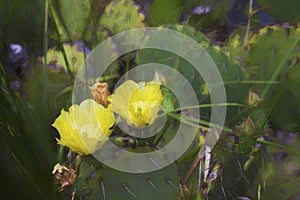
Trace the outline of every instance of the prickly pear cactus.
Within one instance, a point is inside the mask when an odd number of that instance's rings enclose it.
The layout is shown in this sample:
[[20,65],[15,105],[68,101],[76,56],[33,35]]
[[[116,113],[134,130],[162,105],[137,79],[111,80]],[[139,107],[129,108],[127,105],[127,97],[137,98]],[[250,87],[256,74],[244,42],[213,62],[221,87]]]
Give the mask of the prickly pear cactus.
[[150,199],[172,199],[176,198],[179,189],[180,177],[177,167],[173,164],[158,171],[148,173],[134,174],[122,172],[106,167],[92,157],[83,157],[78,168],[80,175],[73,186],[76,188],[76,196],[81,198],[96,199]]
[[257,3],[260,5],[261,9],[265,10],[265,11],[273,16],[277,19],[279,20],[292,22],[296,22],[300,20],[299,12],[300,2],[297,0],[290,0],[287,2],[279,0],[257,0]]
[[[245,41],[246,37],[246,31],[247,31],[245,27],[238,27],[231,33],[229,37],[225,43],[222,47],[222,49],[226,52],[232,57],[240,62],[241,65],[243,65],[246,52],[247,41]],[[253,34],[252,32],[248,32],[248,38],[253,36]]]
[[[227,102],[235,103],[239,103],[243,104],[248,91],[249,86],[246,84],[240,84],[246,77],[241,67],[236,60],[231,57],[219,47],[212,44],[208,38],[202,33],[197,31],[193,28],[188,26],[176,25],[163,26],[180,32],[185,34],[189,36],[195,40],[206,50],[213,60],[218,68],[221,74],[224,83],[226,88]],[[201,76],[195,68],[189,63],[185,60],[172,53],[155,49],[143,49],[138,52],[136,57],[136,61],[138,65],[149,63],[159,63],[164,64],[173,68],[177,70],[186,77],[192,86],[201,103],[205,103],[209,102],[209,92]],[[239,108],[235,107],[228,107],[228,116],[231,116],[239,112]]]
[[163,24],[172,23],[178,23],[180,20],[182,9],[182,2],[179,0],[154,0],[149,9],[149,21],[151,25],[158,26]]
[[[53,68],[58,68],[66,72],[76,73],[80,67],[84,65],[84,61],[86,56],[89,52],[85,52],[84,47],[84,46],[83,42],[77,42],[73,44],[71,43],[63,43],[63,51],[56,50],[56,46],[48,50],[46,56],[48,65]],[[81,49],[79,46],[83,46]],[[64,54],[65,52],[65,56],[64,58]]]
[[[65,193],[69,196],[74,196],[75,199],[150,199],[176,199],[182,197],[181,188],[187,172],[190,168],[194,159],[202,145],[204,140],[204,136],[197,134],[196,138],[186,152],[175,162],[166,167],[156,171],[145,173],[126,173],[107,167],[91,155],[87,156],[76,156],[74,163],[74,169],[76,169],[76,177],[71,186],[65,189]],[[139,152],[148,152],[164,146],[171,141],[176,133],[176,128],[173,128],[170,124],[175,122],[171,120],[167,122],[169,128],[163,131],[162,135],[158,133],[154,138],[147,139],[146,143],[139,139],[138,140],[137,146],[124,146],[124,143],[114,143],[126,151]],[[197,184],[198,171],[195,171],[185,183],[188,187],[189,195],[191,196],[195,195]],[[116,138],[111,138],[111,140],[115,142]],[[124,138],[120,137],[117,139],[123,140]]]
[[67,1],[58,1],[58,6],[62,20],[63,24],[65,25],[69,40],[74,41],[81,39],[82,36],[86,30],[86,28],[89,22],[91,10],[91,5],[89,0],[71,0]]
[[[271,27],[266,27],[262,29],[249,40],[248,45],[248,53],[246,56],[246,62],[245,67],[248,72],[251,73],[256,80],[270,80],[274,74],[278,76],[284,72],[286,72],[286,65],[288,65],[288,61],[292,60],[300,50],[296,48],[299,43],[300,29],[290,28],[282,28],[278,26],[273,26]],[[275,74],[276,70],[280,70],[278,74]]]
[[266,158],[265,162],[263,166],[259,171],[252,186],[249,190],[249,194],[251,194],[254,199],[256,197],[259,191],[261,199],[300,199],[299,185],[298,184],[300,180],[299,174],[300,170],[299,155],[299,135],[296,133],[289,133],[285,131],[279,131],[275,133],[274,142],[276,145],[270,145],[266,146]]
[[98,25],[100,29],[107,29],[109,30],[111,34],[115,34],[135,28],[143,27],[144,25],[143,21],[145,17],[144,15],[138,12],[138,8],[134,3],[132,0],[114,0],[106,7],[104,12],[102,16],[100,18],[99,25]]
[[211,191],[210,196],[211,199],[226,199],[235,198],[241,197],[242,194],[246,194],[249,188],[254,183],[257,172],[261,166],[261,150],[257,140],[264,135],[268,134],[268,130],[263,131],[255,125],[257,121],[253,121],[249,116],[245,121],[235,127],[232,133],[223,133],[218,143],[213,150],[214,159],[219,163],[219,171],[218,178],[215,183]]
[[[270,113],[270,119],[275,125],[286,130],[294,131],[299,127],[298,123],[299,119],[299,82],[297,77],[299,76],[299,63],[297,58],[299,54],[299,50],[298,46],[299,44],[300,29],[290,28],[282,28],[278,26],[274,26],[272,27],[266,27],[262,29],[249,40],[247,53],[245,57],[245,70],[249,73],[253,80],[268,81],[268,84],[256,84],[255,88],[265,101],[264,106],[266,111]],[[290,117],[282,118],[283,115]],[[284,43],[282,40],[284,37]]]

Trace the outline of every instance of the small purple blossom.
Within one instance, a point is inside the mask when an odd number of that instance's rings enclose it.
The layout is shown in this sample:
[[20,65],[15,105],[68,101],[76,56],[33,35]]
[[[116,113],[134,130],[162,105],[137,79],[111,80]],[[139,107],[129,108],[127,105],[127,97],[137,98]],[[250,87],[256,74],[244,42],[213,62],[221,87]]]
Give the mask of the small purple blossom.
[[209,175],[209,179],[211,182],[215,180],[216,180],[217,176],[217,172],[216,171],[212,171]]
[[7,58],[8,58],[8,61],[14,69],[24,68],[28,65],[29,61],[29,59],[26,51],[22,45],[21,44],[11,43],[9,46]]
[[[262,145],[258,142],[256,142],[254,146],[256,148],[260,148]],[[262,136],[258,138],[260,139],[258,140],[265,141],[265,137],[263,136]]]
[[81,52],[86,52],[84,53],[88,54],[92,51],[91,50],[89,47],[85,46],[83,41],[79,40],[77,41],[75,41],[72,45],[78,46],[77,47],[78,51]]
[[203,15],[207,14],[211,12],[211,10],[210,6],[205,6],[201,5],[196,7],[192,10],[192,14],[197,15]]
[[21,45],[12,43],[12,44],[9,45],[10,49],[12,54],[15,55],[20,53],[25,50],[23,48]]
[[19,90],[20,89],[22,84],[21,83],[19,80],[12,80],[12,82],[11,80],[9,84],[12,90]]

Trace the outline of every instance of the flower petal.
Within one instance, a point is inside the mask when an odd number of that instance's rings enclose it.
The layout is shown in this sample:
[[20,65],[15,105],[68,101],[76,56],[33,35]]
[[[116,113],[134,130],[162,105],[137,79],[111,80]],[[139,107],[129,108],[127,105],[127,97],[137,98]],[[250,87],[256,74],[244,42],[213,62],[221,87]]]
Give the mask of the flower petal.
[[161,102],[162,104],[163,97],[162,93],[160,89],[161,83],[154,81],[146,83],[144,82],[136,83],[131,80],[125,82],[120,86],[116,90],[112,97],[112,110],[124,119],[128,124],[133,125],[140,127],[146,126],[150,124],[157,118],[157,114],[160,108]]
[[53,125],[58,131],[60,135],[59,143],[70,148],[73,151],[77,153],[86,155],[94,152],[100,149],[104,142],[108,140],[108,136],[113,132],[110,129],[113,125],[115,121],[114,116],[110,108],[106,109],[102,105],[98,104],[93,100],[87,99],[79,105],[72,105],[69,109],[69,113],[62,110],[60,116],[54,121]]

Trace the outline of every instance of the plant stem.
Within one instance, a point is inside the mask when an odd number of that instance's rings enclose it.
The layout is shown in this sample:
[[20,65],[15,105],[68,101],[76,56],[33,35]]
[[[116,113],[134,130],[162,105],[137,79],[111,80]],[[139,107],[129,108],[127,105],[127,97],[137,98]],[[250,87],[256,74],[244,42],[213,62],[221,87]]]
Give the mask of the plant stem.
[[190,109],[201,108],[213,107],[220,106],[233,106],[244,107],[244,105],[243,104],[235,103],[222,103],[218,104],[205,104],[193,106],[190,106],[178,108],[170,112],[178,112],[178,111]]
[[[272,76],[270,80],[271,82],[275,81],[278,76],[282,71],[285,67],[285,63],[286,64],[288,60],[290,55],[291,55],[292,51],[294,51],[300,40],[300,38],[296,38],[295,36],[295,40],[294,42],[291,46],[286,54],[285,54],[280,63],[276,68],[275,71]],[[261,98],[265,98],[271,87],[271,85],[267,85],[264,89],[262,93]]]
[[249,33],[250,31],[251,21],[253,13],[252,7],[253,5],[253,0],[250,0],[249,7],[248,20],[247,27],[244,40],[244,46],[246,46],[248,42]]

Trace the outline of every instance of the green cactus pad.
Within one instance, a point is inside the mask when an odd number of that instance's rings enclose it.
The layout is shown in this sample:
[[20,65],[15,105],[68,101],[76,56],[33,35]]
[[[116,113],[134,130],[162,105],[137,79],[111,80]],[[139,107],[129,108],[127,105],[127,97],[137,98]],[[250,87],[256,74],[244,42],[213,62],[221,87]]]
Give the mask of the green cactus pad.
[[180,0],[155,0],[151,5],[149,11],[149,20],[151,25],[158,26],[163,24],[172,23],[178,23],[180,19],[182,10],[182,5]]
[[273,16],[277,19],[284,21],[292,22],[296,22],[300,20],[299,10],[300,6],[300,1],[298,0],[291,0],[287,1],[277,0],[257,0],[257,3],[260,5],[261,9],[265,11],[269,14]]
[[75,183],[74,187],[76,190],[76,197],[80,198],[95,199],[167,199],[176,199],[179,187],[180,179],[177,167],[173,164],[172,164],[167,167],[157,171],[146,173],[136,174],[121,172],[104,166],[98,161],[89,155],[88,157],[83,157],[80,164],[78,172],[80,174]]
[[[207,52],[211,57],[215,63],[219,70],[226,88],[227,102],[236,103],[244,103],[245,98],[247,94],[249,86],[245,84],[239,84],[245,79],[245,75],[242,69],[236,60],[231,57],[228,53],[224,52],[221,48],[217,46],[212,44],[208,38],[202,33],[197,31],[193,28],[188,26],[176,25],[163,26],[180,32],[185,34],[189,36],[198,42]],[[195,92],[198,97],[200,103],[209,103],[209,95],[205,91],[206,85],[203,80],[201,76],[198,72],[190,63],[174,54],[165,51],[154,49],[144,49],[137,52],[136,61],[138,65],[149,63],[160,63],[168,66],[178,70],[181,74],[185,76],[192,86]],[[228,116],[239,113],[239,107],[229,107],[228,110]]]
[[90,15],[91,11],[91,5],[89,0],[70,0],[66,1],[58,1],[59,10],[63,21],[68,33],[69,37],[70,40],[75,41],[81,39],[81,38],[84,33],[89,22]]
[[[299,101],[299,82],[298,77],[300,73],[299,67],[298,56],[300,51],[298,47],[299,45],[300,29],[290,28],[282,28],[277,26],[276,26],[262,28],[259,33],[254,35],[249,41],[248,48],[248,52],[245,58],[245,68],[254,80],[260,80],[274,82],[273,87],[268,87],[265,85],[257,85],[256,87],[257,91],[265,97],[264,104],[265,111],[270,113],[270,120],[278,127],[286,130],[295,131],[299,126]],[[277,80],[278,84],[274,84]]]
[[[270,80],[273,75],[276,68],[278,68],[284,57],[286,57],[288,61],[295,57],[298,51],[296,45],[292,45],[299,40],[300,34],[300,29],[296,30],[292,27],[288,29],[275,26],[262,28],[259,33],[254,35],[248,42],[248,53],[246,56],[246,62],[245,67],[247,71],[251,73],[253,77],[257,80]],[[287,71],[285,67],[282,72]],[[291,50],[292,47],[296,48]],[[289,63],[285,63],[286,65]]]
[[144,15],[139,13],[138,11],[138,7],[133,4],[135,3],[131,0],[114,0],[106,7],[104,12],[102,16],[100,18],[99,25],[101,29],[107,29],[109,30],[111,34],[115,34],[135,28],[143,27],[144,25],[143,21],[144,19]]

